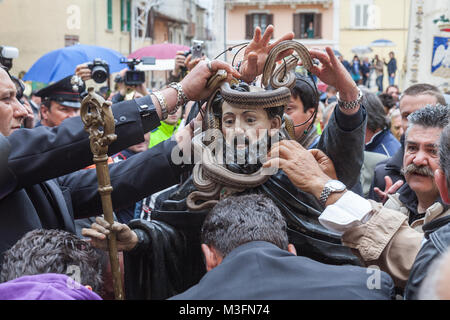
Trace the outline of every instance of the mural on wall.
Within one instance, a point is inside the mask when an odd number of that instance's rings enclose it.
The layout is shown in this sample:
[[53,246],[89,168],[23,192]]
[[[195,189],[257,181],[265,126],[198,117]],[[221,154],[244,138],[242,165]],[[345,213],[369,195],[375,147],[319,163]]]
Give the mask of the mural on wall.
[[435,36],[433,43],[433,49],[431,71],[432,75],[435,76],[445,78],[450,78],[450,37],[441,37]]
[[450,11],[448,4],[448,0],[434,0],[436,1],[413,0],[411,8],[411,19],[408,37],[407,68],[405,76],[405,87],[408,87],[419,82],[432,84],[439,88],[442,92],[450,94]]

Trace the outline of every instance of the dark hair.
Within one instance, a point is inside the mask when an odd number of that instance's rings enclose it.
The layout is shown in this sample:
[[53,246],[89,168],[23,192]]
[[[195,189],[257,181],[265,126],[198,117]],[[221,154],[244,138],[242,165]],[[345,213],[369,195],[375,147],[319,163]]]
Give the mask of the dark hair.
[[449,123],[450,107],[446,105],[428,105],[412,113],[408,117],[408,129],[414,125],[418,125],[422,126],[426,128],[443,128]]
[[51,100],[49,98],[45,98],[41,100],[41,105],[43,105],[50,110],[51,106]]
[[379,94],[378,97],[380,100],[383,106],[389,109],[390,109],[395,106],[395,102],[392,96],[386,93],[381,93],[383,94]]
[[445,128],[443,130],[441,134],[440,142],[439,147],[439,152],[440,166],[446,177],[447,187],[449,188],[448,193],[449,198],[450,196],[450,126],[448,123]]
[[288,246],[287,227],[286,223],[277,206],[270,199],[263,195],[257,194],[249,194],[251,195],[235,196],[227,198],[219,202],[210,212],[205,219],[201,231],[201,237],[202,243],[213,247],[224,257],[239,246],[252,241],[266,241],[272,243],[282,249],[287,250]]
[[397,88],[395,89],[399,90],[399,87],[397,85],[393,84],[392,85],[388,85],[385,92],[386,94],[390,88]]
[[[222,107],[224,100],[220,92],[217,92],[211,104],[212,111],[215,117],[222,118]],[[267,114],[269,119],[272,119],[278,116],[281,118],[283,117],[284,111],[285,106],[278,106],[280,107],[264,108]],[[231,85],[231,89],[241,92],[250,92],[250,88],[248,84],[244,82],[241,82],[237,85]]]
[[437,101],[438,104],[445,105],[446,101],[444,97],[440,91],[436,86],[430,84],[424,83],[420,83],[411,86],[406,89],[403,93],[400,99],[407,95],[410,96],[426,95],[430,95],[436,97]]
[[94,292],[101,294],[102,290],[101,265],[101,260],[99,255],[93,247],[87,242],[68,232],[60,230],[53,230],[37,229],[27,233],[12,247],[4,253],[4,258],[0,274],[0,282],[6,282],[27,275],[32,275],[48,273],[66,274],[70,276],[73,267],[79,268],[80,283],[84,285],[90,285]]
[[365,106],[367,113],[367,128],[374,132],[375,132],[379,129],[383,130],[384,129],[389,126],[389,120],[387,119],[385,111],[383,105],[377,95],[364,89],[363,101],[363,105]]
[[296,79],[295,86],[291,89],[291,93],[294,98],[298,98],[302,101],[303,105],[304,112],[312,108],[317,109],[319,102],[319,95],[315,83],[307,76],[296,73]]

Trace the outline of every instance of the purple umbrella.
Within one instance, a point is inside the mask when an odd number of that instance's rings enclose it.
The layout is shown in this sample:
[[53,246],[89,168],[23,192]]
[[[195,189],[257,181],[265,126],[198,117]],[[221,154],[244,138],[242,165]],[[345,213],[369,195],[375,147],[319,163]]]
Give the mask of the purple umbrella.
[[143,57],[153,57],[157,59],[174,59],[176,55],[177,51],[186,51],[190,49],[190,47],[182,45],[169,43],[162,43],[160,44],[156,44],[144,47],[137,50],[130,54],[127,58],[133,58],[140,59]]

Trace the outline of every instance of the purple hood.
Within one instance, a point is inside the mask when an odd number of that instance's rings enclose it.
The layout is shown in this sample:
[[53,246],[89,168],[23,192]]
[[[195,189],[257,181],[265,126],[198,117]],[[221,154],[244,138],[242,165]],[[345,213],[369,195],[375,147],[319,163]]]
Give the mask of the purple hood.
[[74,281],[68,276],[61,274],[42,274],[27,276],[23,276],[19,278],[0,284],[0,300],[101,300],[100,296],[85,287]]

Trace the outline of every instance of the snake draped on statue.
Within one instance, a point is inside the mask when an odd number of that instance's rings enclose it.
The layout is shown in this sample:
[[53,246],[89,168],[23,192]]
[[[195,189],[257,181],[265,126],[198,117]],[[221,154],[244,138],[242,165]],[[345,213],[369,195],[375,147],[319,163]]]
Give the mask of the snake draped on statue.
[[[209,99],[206,107],[202,132],[196,135],[192,141],[195,154],[200,161],[194,165],[191,176],[178,186],[165,193],[165,200],[152,212],[151,221],[134,220],[128,225],[134,230],[144,234],[149,241],[136,250],[125,254],[125,286],[127,299],[164,299],[184,291],[198,282],[206,271],[200,247],[200,233],[202,222],[209,211],[221,198],[248,193],[263,193],[273,200],[287,221],[289,241],[296,246],[298,255],[303,255],[324,263],[340,265],[345,264],[361,265],[359,261],[348,248],[341,244],[340,236],[328,230],[318,222],[318,217],[323,209],[317,199],[295,187],[281,169],[269,174],[261,168],[271,144],[282,139],[289,139],[294,136],[292,122],[284,113],[284,108],[289,102],[291,89],[295,82],[294,68],[300,59],[308,71],[312,65],[311,57],[305,47],[294,41],[283,41],[270,52],[265,66],[261,83],[264,88],[236,82],[222,84]],[[252,138],[245,134],[231,136],[227,128],[253,125],[259,118],[267,130]],[[275,56],[287,49],[294,49],[295,53],[276,68]],[[339,180],[352,187],[358,177],[340,177],[336,167]],[[247,124],[237,119],[249,119]]]

